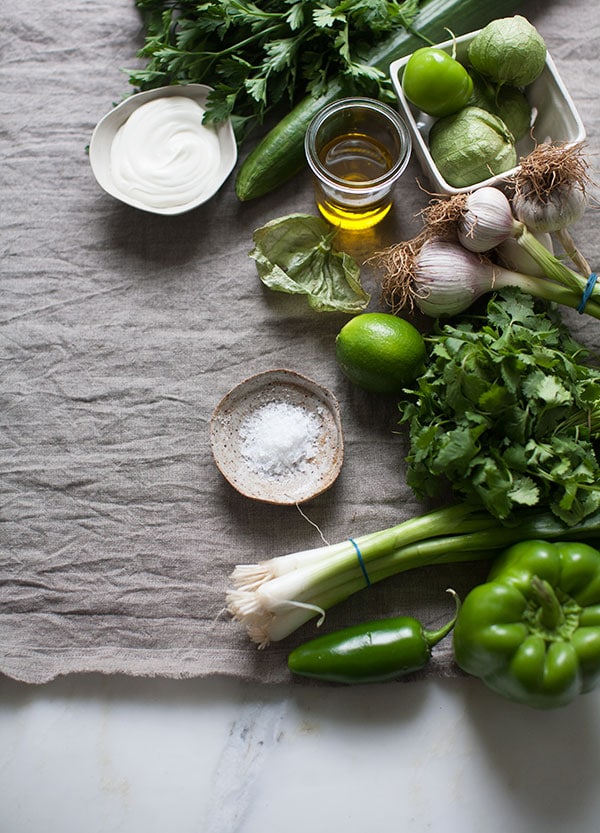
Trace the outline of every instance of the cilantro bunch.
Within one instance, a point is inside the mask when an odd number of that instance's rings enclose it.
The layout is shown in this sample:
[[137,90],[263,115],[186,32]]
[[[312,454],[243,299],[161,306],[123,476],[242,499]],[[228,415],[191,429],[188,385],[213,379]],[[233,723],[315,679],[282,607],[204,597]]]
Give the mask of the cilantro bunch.
[[516,289],[507,289],[490,299],[486,316],[461,319],[459,323],[442,325],[429,339],[429,365],[409,400],[401,404],[401,422],[409,426],[409,444],[407,482],[419,496],[436,496],[446,484],[472,504],[483,505],[493,516],[506,520],[525,507],[548,506],[556,516],[571,526],[600,507],[600,466],[595,452],[600,426],[600,371],[588,362],[589,353],[573,339],[556,311],[545,309],[538,311],[535,300]]
[[209,99],[207,121],[219,121],[231,116],[238,138],[242,138],[272,110],[285,103],[292,104],[304,94],[322,95],[333,77],[347,78],[353,91],[384,98],[392,96],[385,73],[367,64],[368,51],[387,33],[399,28],[409,29],[422,0],[268,0],[254,3],[249,0],[209,0],[200,3],[189,0],[135,0],[143,15],[145,27],[144,45],[137,55],[147,61],[142,68],[128,70],[130,83],[140,90],[176,83],[204,83],[216,89]]

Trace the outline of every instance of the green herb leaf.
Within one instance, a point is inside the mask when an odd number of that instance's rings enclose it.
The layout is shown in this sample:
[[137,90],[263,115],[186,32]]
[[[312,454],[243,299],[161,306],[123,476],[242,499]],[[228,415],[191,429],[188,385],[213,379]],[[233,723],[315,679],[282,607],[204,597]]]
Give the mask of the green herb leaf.
[[409,427],[409,444],[407,481],[418,495],[431,496],[440,491],[444,481],[467,500],[484,507],[498,518],[508,518],[523,506],[547,505],[567,524],[577,523],[600,506],[600,466],[595,449],[600,429],[600,370],[586,362],[588,352],[572,338],[556,310],[539,304],[516,289],[506,289],[489,301],[485,317],[467,319],[439,327],[429,340],[429,362],[409,400],[401,404],[401,422]]
[[360,282],[360,269],[352,257],[346,253],[333,249],[332,240],[335,233],[327,223],[319,217],[305,214],[293,214],[272,221],[255,231],[253,237],[255,246],[249,255],[256,261],[258,274],[262,282],[271,289],[291,294],[301,294],[307,296],[309,305],[316,310],[355,313],[362,311],[369,303],[370,297],[363,289]]
[[[141,68],[126,70],[131,84],[140,91],[170,84],[203,83],[215,88],[224,83],[228,91],[209,97],[207,122],[216,122],[233,114],[237,138],[241,142],[254,126],[263,122],[267,113],[306,94],[321,95],[334,77],[343,76],[351,82],[355,92],[389,98],[393,96],[391,82],[384,74],[366,65],[364,55],[380,38],[396,29],[408,29],[417,14],[421,0],[269,0],[268,4],[246,0],[206,0],[200,3],[189,0],[135,0],[145,22],[144,42],[137,55],[147,61]],[[231,61],[236,61],[244,73],[232,71]]]
[[312,17],[314,24],[319,28],[333,28],[337,22],[346,22],[346,15],[339,10],[325,5],[319,5],[313,12]]

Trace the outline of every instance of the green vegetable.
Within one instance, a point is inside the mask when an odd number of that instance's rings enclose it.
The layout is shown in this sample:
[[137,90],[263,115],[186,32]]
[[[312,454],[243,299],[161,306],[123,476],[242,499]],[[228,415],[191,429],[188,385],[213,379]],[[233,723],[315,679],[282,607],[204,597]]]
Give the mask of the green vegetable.
[[336,232],[322,219],[316,216],[298,213],[271,221],[254,232],[253,239],[256,247],[249,254],[256,262],[258,273],[262,282],[271,289],[287,293],[306,295],[310,306],[319,311],[334,311],[352,313],[360,312],[369,304],[370,296],[364,290],[360,282],[360,268],[352,257],[346,253],[337,251],[332,247]]
[[497,83],[508,84],[518,87],[524,87],[536,80],[544,69],[547,51],[544,41],[533,25],[521,15],[493,20],[478,33],[469,44],[468,57],[471,64],[477,71],[487,76]]
[[[428,237],[427,232],[434,227],[439,234],[440,224],[428,223],[420,237],[394,244],[376,256],[375,262],[385,270],[381,280],[383,296],[396,315],[401,309],[416,307],[426,315],[437,319],[448,318],[464,312],[483,296],[507,288],[517,288],[531,297],[577,309],[581,307],[582,291],[568,288],[553,280],[542,279],[507,269],[475,252],[482,249],[469,251],[463,240],[473,243],[482,237],[492,237],[490,225],[486,229],[482,211],[479,216],[483,220],[476,233],[460,233],[461,242],[435,237]],[[600,320],[600,303],[590,299],[585,306],[584,313]],[[476,189],[468,194],[457,194],[459,198],[475,199],[485,190],[501,195],[499,189],[489,187]],[[545,271],[549,278],[551,270],[560,273],[554,261],[546,261]],[[470,208],[465,214],[475,214]]]
[[[478,188],[465,195],[461,194],[453,197],[446,203],[451,229],[453,225],[462,247],[474,252],[489,252],[511,236],[542,270],[543,276],[553,283],[545,286],[556,288],[556,283],[572,292],[575,302],[572,306],[579,310],[582,296],[586,289],[587,279],[571,269],[537,240],[526,224],[515,219],[513,213],[515,206],[500,189],[489,186]],[[590,304],[597,305],[597,296],[593,293],[585,305],[585,312],[597,313]],[[521,157],[520,172],[528,163],[528,157]],[[541,296],[558,302],[560,297]],[[460,204],[452,208],[453,203]],[[515,283],[521,288],[521,283]]]
[[446,116],[456,112],[467,105],[473,91],[473,81],[465,67],[444,50],[433,47],[423,47],[413,53],[406,64],[402,77],[402,89],[407,99],[422,111],[434,117]]
[[347,79],[362,93],[378,96],[387,82],[385,70],[371,66],[363,59],[367,51],[387,34],[410,26],[422,0],[346,0],[342,4],[331,0],[270,0],[258,3],[247,0],[209,0],[199,3],[194,0],[135,0],[144,14],[147,28],[144,44],[138,56],[147,60],[142,69],[129,71],[130,82],[141,90],[176,83],[204,83],[215,88],[208,101],[207,121],[220,121],[231,116],[238,137],[242,139],[273,109],[292,104],[303,94],[322,95],[334,77]]
[[[321,93],[314,91],[303,99],[273,128],[266,134],[241,165],[236,180],[236,194],[243,201],[259,197],[280,186],[305,167],[304,135],[313,117],[327,104],[356,91],[340,76],[332,78]],[[433,43],[447,39],[447,27],[451,26],[454,33],[460,35],[479,28],[498,14],[514,11],[520,4],[514,0],[497,0],[492,6],[479,0],[427,0],[409,31],[399,31],[373,48],[364,61],[387,75],[391,62],[407,55],[427,42]]]
[[470,103],[495,114],[505,123],[516,142],[528,133],[531,125],[532,109],[524,92],[516,87],[505,85],[498,87],[492,84],[477,73],[472,72],[474,88],[472,99]]
[[503,121],[493,113],[474,106],[467,106],[457,113],[440,119],[432,126],[429,137],[429,149],[432,157],[441,174],[450,185],[456,187],[466,187],[486,180],[495,175],[503,173],[516,165],[517,159],[513,136]]
[[[433,647],[452,631],[456,619],[456,613],[453,619],[437,630],[426,630],[416,618],[406,616],[383,619],[348,627],[338,631],[320,636],[294,649],[288,657],[288,667],[295,674],[324,681],[352,684],[374,683],[392,680],[424,668],[430,660]],[[460,605],[455,593],[457,613]]]
[[495,95],[494,111],[507,126],[514,138],[515,142],[527,134],[531,127],[532,109],[524,93],[519,89],[507,85],[501,87]]
[[232,585],[226,593],[227,608],[234,619],[244,625],[250,638],[261,648],[286,637],[314,617],[324,618],[326,610],[368,586],[397,574],[423,566],[489,559],[502,549],[519,541],[532,539],[565,540],[597,539],[600,535],[600,510],[572,526],[567,526],[550,511],[525,512],[517,516],[509,525],[467,503],[451,506],[413,518],[390,528],[314,549],[275,557],[255,564],[238,564],[231,575]]
[[463,318],[458,323],[445,325],[430,337],[428,367],[413,391],[414,399],[401,403],[401,421],[409,427],[407,483],[420,495],[437,495],[444,482],[474,505],[483,506],[497,518],[509,518],[525,507],[546,506],[567,524],[575,523],[600,508],[600,467],[595,453],[600,423],[600,370],[586,363],[586,350],[572,338],[555,310],[539,311],[533,299],[509,287],[489,301],[486,316]]
[[480,678],[492,690],[512,700],[542,709],[566,705],[582,693],[592,690],[600,680],[600,551],[582,543],[551,543],[536,540],[522,542],[510,548],[494,563],[487,582],[474,588],[467,596],[458,615],[454,633],[454,650],[457,663],[466,672]]

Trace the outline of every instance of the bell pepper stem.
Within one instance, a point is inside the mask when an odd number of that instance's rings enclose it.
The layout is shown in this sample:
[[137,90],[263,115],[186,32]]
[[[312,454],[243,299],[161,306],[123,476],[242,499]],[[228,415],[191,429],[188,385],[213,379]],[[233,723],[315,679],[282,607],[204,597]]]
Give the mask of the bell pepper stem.
[[554,630],[560,626],[564,621],[564,614],[560,603],[553,588],[549,582],[534,575],[531,581],[531,585],[536,602],[539,604],[539,621],[541,625],[549,630]]
[[431,630],[423,629],[423,637],[430,648],[434,646],[450,633],[456,622],[461,604],[458,594],[452,589],[449,587],[447,591],[453,595],[455,603],[455,612],[453,618],[439,629],[435,630]]

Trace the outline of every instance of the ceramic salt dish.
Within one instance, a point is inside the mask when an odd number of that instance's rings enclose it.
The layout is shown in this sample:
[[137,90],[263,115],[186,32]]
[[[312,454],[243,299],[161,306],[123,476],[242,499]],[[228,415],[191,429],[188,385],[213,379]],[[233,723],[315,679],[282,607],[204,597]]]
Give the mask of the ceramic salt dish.
[[125,99],[102,118],[94,129],[89,148],[90,165],[97,182],[108,194],[133,207],[156,214],[175,215],[186,212],[208,201],[222,186],[235,166],[237,159],[237,147],[231,121],[204,125],[202,121],[211,88],[200,83],[164,87],[135,94]]
[[[537,80],[527,87],[525,92],[532,110],[533,120],[530,134],[516,143],[517,158],[523,157],[533,150],[535,144],[546,142],[575,144],[584,141],[586,134],[584,126],[569,93],[559,75],[553,59],[547,53],[545,67]],[[404,69],[411,55],[391,63],[389,72],[398,100],[400,112],[404,117],[410,132],[414,152],[434,193],[450,195],[469,192],[483,186],[503,187],[518,170],[518,166],[503,173],[467,187],[454,187],[447,182],[440,172],[429,151],[428,138],[434,119],[422,112],[406,99],[402,87],[402,80]],[[451,54],[455,46],[457,60],[466,65],[469,44],[476,35],[476,31],[435,45]]]
[[307,377],[286,369],[275,369],[254,375],[233,388],[218,404],[212,416],[210,426],[210,441],[215,463],[227,481],[239,492],[247,497],[273,504],[300,504],[324,492],[335,482],[343,463],[343,437],[338,403],[332,393]]

